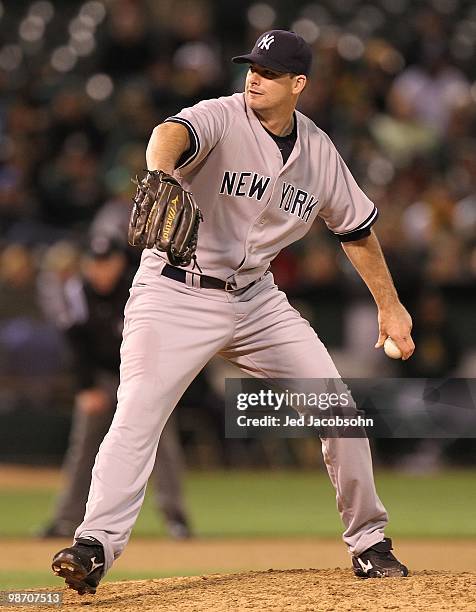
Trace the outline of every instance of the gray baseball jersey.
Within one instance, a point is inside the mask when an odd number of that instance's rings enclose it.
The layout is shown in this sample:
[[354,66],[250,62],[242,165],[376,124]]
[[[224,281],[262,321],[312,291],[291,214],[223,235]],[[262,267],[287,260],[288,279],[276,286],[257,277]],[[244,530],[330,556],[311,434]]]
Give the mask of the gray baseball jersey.
[[[121,377],[116,414],[95,461],[85,518],[74,536],[92,536],[104,544],[106,570],[124,549],[140,509],[163,426],[190,382],[214,355],[219,354],[252,376],[289,379],[337,378],[339,374],[322,342],[275,284],[268,265],[282,248],[305,235],[318,215],[341,240],[363,237],[377,217],[377,210],[360,189],[326,134],[300,113],[296,111],[297,135],[293,150],[284,165],[281,153],[254,113],[246,107],[242,93],[200,103],[168,119],[186,125],[192,145],[179,162],[177,176],[194,194],[206,220],[200,227],[197,257],[201,269],[206,275],[229,281],[235,291],[201,288],[199,272],[185,275],[185,283],[165,274],[167,262],[162,252],[145,249],[126,308],[121,358]],[[359,554],[382,539],[388,516],[375,490],[368,439],[330,438],[321,440],[325,463],[336,492],[337,504],[345,529],[343,538],[352,554]]]
[[[359,187],[328,136],[303,114],[296,111],[297,140],[289,158],[283,167],[282,157],[273,139],[262,126],[255,114],[246,107],[243,93],[204,101],[166,120],[182,123],[189,130],[191,147],[181,160],[176,174],[184,187],[192,191],[204,215],[204,222],[200,228],[197,256],[200,267],[205,274],[227,280],[239,289],[262,276],[280,250],[304,236],[317,217],[321,217],[331,231],[343,239],[354,239],[370,227],[377,217],[377,209]],[[145,250],[143,257],[152,259],[161,253]]]

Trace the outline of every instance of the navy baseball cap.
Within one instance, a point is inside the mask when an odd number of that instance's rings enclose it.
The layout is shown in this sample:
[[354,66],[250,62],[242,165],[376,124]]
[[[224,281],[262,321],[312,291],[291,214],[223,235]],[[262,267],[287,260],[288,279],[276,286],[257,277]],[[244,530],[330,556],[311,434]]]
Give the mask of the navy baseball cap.
[[92,237],[85,250],[85,255],[91,259],[98,260],[106,259],[117,254],[123,254],[125,251],[125,246],[121,244],[118,240],[107,237],[105,236],[100,235]]
[[291,31],[281,30],[271,30],[261,35],[256,42],[250,54],[233,57],[232,60],[235,63],[254,63],[267,68],[280,72],[308,75],[312,64],[312,50],[302,37]]

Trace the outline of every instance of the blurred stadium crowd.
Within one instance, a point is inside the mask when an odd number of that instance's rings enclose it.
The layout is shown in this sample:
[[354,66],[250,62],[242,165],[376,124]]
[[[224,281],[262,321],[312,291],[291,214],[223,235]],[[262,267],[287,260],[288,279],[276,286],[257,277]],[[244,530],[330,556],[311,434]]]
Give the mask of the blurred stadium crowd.
[[[124,243],[133,186],[129,179],[144,168],[145,145],[154,126],[172,113],[199,100],[240,91],[245,73],[228,58],[249,49],[260,32],[275,27],[294,29],[315,48],[313,74],[299,107],[330,135],[360,184],[381,211],[376,228],[403,301],[414,317],[417,352],[407,364],[392,363],[372,348],[377,336],[375,310],[366,290],[344,258],[339,245],[322,224],[315,224],[306,238],[281,254],[273,264],[274,277],[301,311],[310,318],[345,376],[475,376],[476,364],[476,6],[469,0],[382,0],[378,2],[326,0],[319,2],[186,0],[22,1],[0,3],[0,374],[3,381],[0,416],[22,388],[34,389],[34,400],[45,402],[45,379],[54,380],[65,373],[65,346],[59,330],[64,324],[51,296],[81,272],[82,250],[97,235]],[[220,366],[212,364],[207,380],[217,379]],[[137,265],[137,256],[129,252],[131,266]]]

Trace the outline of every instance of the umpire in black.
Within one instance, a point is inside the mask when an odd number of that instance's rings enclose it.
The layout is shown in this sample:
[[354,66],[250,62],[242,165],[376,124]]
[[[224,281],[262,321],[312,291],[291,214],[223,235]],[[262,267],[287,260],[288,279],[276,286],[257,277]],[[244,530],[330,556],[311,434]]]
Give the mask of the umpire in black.
[[[81,273],[76,277],[69,279],[56,294],[59,304],[49,311],[61,313],[62,326],[71,347],[76,384],[75,405],[69,444],[64,465],[66,485],[58,501],[53,520],[42,532],[43,537],[71,537],[83,518],[89,490],[92,470],[98,449],[111,424],[116,404],[116,394],[119,381],[120,347],[122,337],[123,313],[133,273],[122,245],[102,237],[92,239],[82,260]],[[159,445],[157,462],[152,473],[158,507],[163,512],[168,535],[177,538],[185,538],[191,535],[185,510],[181,484],[182,454],[173,420],[168,423]]]

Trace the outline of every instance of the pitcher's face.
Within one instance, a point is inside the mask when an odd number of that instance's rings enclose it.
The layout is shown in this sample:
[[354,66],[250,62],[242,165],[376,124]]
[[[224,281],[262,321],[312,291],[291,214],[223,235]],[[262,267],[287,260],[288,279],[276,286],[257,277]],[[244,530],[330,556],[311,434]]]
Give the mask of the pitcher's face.
[[256,64],[251,64],[246,77],[245,90],[245,97],[248,106],[257,112],[264,111],[269,111],[275,108],[277,109],[294,104],[299,94],[302,90],[305,84],[306,77],[303,75],[296,75],[289,73],[284,73],[275,71]]

